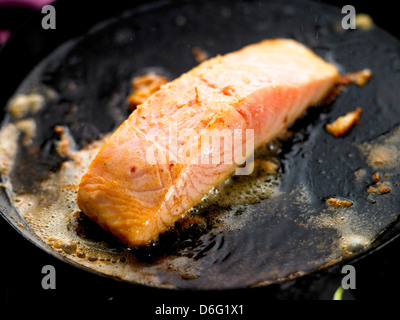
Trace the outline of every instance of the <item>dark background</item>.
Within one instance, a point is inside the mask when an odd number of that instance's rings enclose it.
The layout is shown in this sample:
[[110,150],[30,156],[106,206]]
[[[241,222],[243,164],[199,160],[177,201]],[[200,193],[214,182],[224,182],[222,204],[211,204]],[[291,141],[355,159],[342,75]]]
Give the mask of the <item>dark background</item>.
[[[270,301],[277,300],[331,300],[336,289],[340,286],[342,277],[340,265],[283,284],[249,290],[234,290],[218,292],[184,292],[155,289],[128,284],[105,278],[73,267],[51,256],[26,240],[4,220],[0,217],[0,242],[1,246],[0,271],[0,305],[4,302],[43,301],[50,302],[73,301],[74,305],[84,305],[90,301],[99,302],[98,306],[120,303],[130,309],[132,314],[139,312],[149,317],[154,315],[155,307],[164,304],[172,306],[190,306],[195,307],[201,304],[242,304],[246,315],[257,314],[269,307],[277,306]],[[400,239],[395,239],[384,247],[370,255],[353,263],[356,269],[356,289],[345,291],[344,300],[385,300],[398,299],[400,295],[397,291],[400,281],[398,275],[400,264],[398,257],[400,250]],[[11,65],[3,59],[10,54],[0,44],[0,73],[9,75],[8,81],[0,83],[0,105],[4,105],[7,99],[26,73],[28,66],[33,65],[41,59],[40,51],[50,43],[44,42],[36,35],[43,30],[29,29],[31,25],[40,25],[41,16],[30,9],[4,7],[0,7],[0,29],[12,29],[11,43],[20,34],[30,33],[26,49],[15,52],[18,64]],[[84,22],[88,14],[102,18],[118,12],[118,1],[113,1],[107,5],[97,2],[90,2],[94,7],[84,7],[81,3],[70,0],[56,3],[57,13],[57,29],[51,31],[52,42],[62,42],[66,34],[77,35],[91,26],[90,21]],[[400,39],[400,29],[397,25],[398,21],[397,10],[387,1],[372,2],[360,1],[320,1],[333,4],[340,10],[344,5],[350,4],[354,6],[358,13],[369,13],[377,25]],[[56,290],[44,290],[41,285],[43,276],[42,269],[46,265],[53,265],[56,271]],[[75,6],[76,10],[62,10],[63,6],[71,7]],[[77,25],[74,21],[81,21]]]

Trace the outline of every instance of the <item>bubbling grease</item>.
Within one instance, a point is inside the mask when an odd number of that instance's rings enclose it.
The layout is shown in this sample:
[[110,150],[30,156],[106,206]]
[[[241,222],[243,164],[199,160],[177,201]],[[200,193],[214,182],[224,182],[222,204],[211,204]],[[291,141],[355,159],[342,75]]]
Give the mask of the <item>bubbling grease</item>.
[[[60,167],[40,183],[39,187],[28,193],[16,194],[12,192],[12,181],[8,174],[12,171],[19,149],[29,147],[36,134],[36,124],[32,116],[43,107],[44,100],[36,95],[30,100],[27,93],[24,99],[12,100],[8,109],[14,117],[11,122],[5,124],[0,132],[0,148],[1,172],[7,180],[1,185],[11,191],[15,207],[35,233],[57,252],[75,263],[100,273],[130,282],[168,288],[174,286],[161,280],[158,273],[167,271],[178,274],[183,280],[194,280],[200,277],[204,271],[201,263],[197,264],[194,260],[202,258],[203,250],[212,250],[217,246],[222,246],[224,234],[252,228],[264,216],[275,213],[277,219],[285,219],[296,224],[299,228],[324,230],[326,228],[336,230],[338,238],[332,249],[332,263],[367,250],[376,238],[383,224],[391,221],[364,221],[358,211],[358,202],[348,206],[332,206],[324,200],[316,199],[307,185],[296,185],[289,191],[281,191],[281,139],[290,138],[287,131],[278,139],[255,150],[254,169],[251,175],[232,176],[220,185],[215,187],[177,223],[177,230],[170,230],[171,235],[177,234],[174,244],[180,246],[174,251],[159,252],[168,248],[159,243],[152,243],[143,253],[122,243],[84,216],[76,202],[79,182],[97,153],[111,134],[107,134],[79,150],[67,125],[60,125],[53,128],[59,139],[54,150],[63,161]],[[396,128],[391,134],[375,143],[365,143],[358,148],[365,157],[366,167],[358,169],[351,178],[355,186],[368,179],[368,167],[381,172],[382,179],[387,178],[382,170],[391,170],[398,165],[400,140],[400,128]],[[299,209],[298,216],[287,213],[291,204]],[[265,212],[254,208],[261,202],[267,203]],[[371,183],[382,183],[386,181],[377,181],[377,175],[371,176]],[[315,209],[322,203],[325,207],[319,211]],[[339,200],[343,200],[343,195],[335,195]],[[220,261],[230,258],[230,252]],[[373,195],[384,197],[384,193]],[[396,211],[389,220],[397,216]],[[153,257],[147,260],[146,255]]]
[[[193,279],[200,275],[202,271],[191,265],[191,259],[185,256],[171,257],[166,258],[163,262],[150,265],[137,259],[133,253],[134,249],[120,242],[111,235],[87,219],[81,212],[76,201],[79,182],[93,159],[110,135],[109,134],[80,150],[71,147],[63,149],[62,156],[68,158],[62,164],[58,171],[51,173],[48,179],[41,182],[38,190],[22,194],[12,194],[16,209],[38,236],[51,246],[55,251],[80,265],[117,278],[138,283],[159,286],[169,286],[159,283],[156,273],[160,269],[166,269],[176,272],[181,275],[183,279]],[[199,204],[188,212],[189,217],[201,212],[208,212],[208,227],[215,228],[220,232],[232,231],[244,227],[249,216],[237,214],[241,208],[274,196],[278,193],[279,161],[275,155],[279,149],[279,143],[275,141],[259,150],[256,160],[255,169],[250,176],[233,176],[222,184],[212,189],[202,200]],[[67,127],[55,127],[61,141],[67,146],[77,146]],[[18,147],[18,139],[13,139],[11,143],[14,151],[8,155],[8,163],[13,163]],[[7,136],[9,132],[18,133],[18,127],[10,123],[0,133]],[[260,158],[270,162],[268,166],[262,165]],[[239,208],[234,215],[229,209],[233,207]],[[180,223],[184,224],[185,217]],[[60,151],[58,147],[56,152]]]
[[[62,164],[58,171],[51,173],[49,178],[41,182],[39,189],[31,193],[13,195],[13,201],[20,214],[39,237],[49,244],[55,251],[80,265],[107,275],[131,282],[164,287],[173,287],[166,283],[161,283],[157,273],[161,270],[177,273],[184,279],[191,280],[199,278],[203,270],[193,262],[190,248],[183,248],[182,254],[161,256],[150,263],[137,256],[135,249],[121,243],[111,235],[86,218],[81,212],[76,201],[79,182],[93,159],[110,135],[108,134],[102,138],[79,150],[75,148],[65,149],[62,156],[68,157]],[[255,169],[250,176],[232,176],[220,185],[213,188],[179,223],[182,229],[193,227],[193,223],[199,225],[200,237],[209,237],[246,228],[246,225],[262,213],[253,211],[251,206],[267,199],[275,200],[282,205],[281,211],[283,216],[286,210],[283,199],[286,195],[280,189],[280,142],[276,140],[262,147],[255,154]],[[337,257],[354,255],[367,250],[378,234],[373,221],[363,221],[356,211],[357,203],[348,207],[337,207],[328,205],[320,212],[315,212],[313,195],[306,186],[296,186],[290,193],[294,204],[300,208],[299,221],[307,221],[305,227],[318,229],[333,228],[338,234]],[[370,165],[381,170],[384,163],[389,169],[395,160],[392,156],[399,138],[390,137],[385,140],[387,144],[365,145],[361,147]],[[57,131],[62,139],[72,139],[65,145],[77,147],[67,128],[58,127]],[[6,137],[13,133],[18,137],[18,127],[11,123],[2,128],[0,135]],[[12,163],[19,147],[15,145],[9,147],[10,140],[7,145],[2,145],[3,149],[9,146],[8,160],[4,163]],[[361,169],[354,173],[354,184],[366,178],[367,170]],[[24,140],[13,139],[11,143],[18,144]],[[293,221],[302,225],[295,217],[290,217]],[[392,152],[377,152],[383,148]],[[157,247],[158,243],[153,243],[149,247]],[[375,182],[377,174],[370,178]]]

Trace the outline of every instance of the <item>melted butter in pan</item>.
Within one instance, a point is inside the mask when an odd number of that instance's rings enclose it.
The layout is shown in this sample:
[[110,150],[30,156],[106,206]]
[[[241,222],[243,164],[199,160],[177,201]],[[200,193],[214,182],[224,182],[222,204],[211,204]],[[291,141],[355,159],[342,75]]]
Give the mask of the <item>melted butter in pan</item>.
[[[49,178],[40,183],[40,188],[33,193],[15,194],[13,200],[20,213],[37,234],[58,252],[81,265],[105,274],[128,281],[169,287],[157,277],[160,270],[177,273],[184,279],[197,279],[204,271],[200,264],[192,263],[203,257],[206,252],[203,243],[216,247],[216,239],[223,239],[221,235],[249,228],[269,212],[257,212],[255,205],[267,201],[277,218],[285,218],[302,228],[309,229],[321,229],[328,228],[336,230],[338,238],[332,250],[333,261],[368,249],[381,230],[381,222],[362,220],[357,212],[357,203],[350,207],[338,208],[326,205],[316,209],[314,196],[305,185],[295,186],[288,194],[280,189],[281,174],[280,143],[276,141],[261,148],[256,155],[254,173],[248,176],[233,176],[220,186],[216,187],[178,223],[176,229],[161,237],[161,242],[145,249],[129,248],[86,218],[80,211],[76,203],[77,188],[81,178],[90,163],[108,137],[106,136],[79,150],[71,149],[67,150],[68,159],[63,161],[59,170],[50,174]],[[363,144],[360,148],[373,169],[382,171],[382,177],[390,177],[381,170],[392,168],[400,145],[400,130],[396,129],[391,135],[380,138],[376,144]],[[355,173],[354,184],[368,180],[375,181],[377,176],[369,177],[366,170],[360,170]],[[70,139],[67,128],[57,128],[61,140]],[[286,214],[294,203],[301,210],[297,217]],[[10,124],[3,128],[1,134],[5,136],[14,125]],[[172,241],[175,245],[175,249],[171,251],[166,245]],[[281,206],[278,213],[273,210],[274,204]],[[71,141],[66,145],[74,147],[75,142]],[[292,201],[284,201],[289,197]]]

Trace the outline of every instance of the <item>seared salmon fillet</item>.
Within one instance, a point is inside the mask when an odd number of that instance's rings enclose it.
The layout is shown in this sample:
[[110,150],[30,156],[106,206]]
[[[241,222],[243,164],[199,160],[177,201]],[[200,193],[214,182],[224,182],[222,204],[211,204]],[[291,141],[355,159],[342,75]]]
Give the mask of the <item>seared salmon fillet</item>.
[[[309,107],[318,104],[333,89],[338,77],[338,70],[298,42],[288,39],[274,39],[247,46],[238,51],[210,59],[163,86],[136,109],[110,137],[93,160],[80,182],[77,201],[80,209],[91,219],[129,245],[142,246],[157,240],[159,234],[166,231],[213,188],[231,175],[254,149],[273,139]],[[223,134],[213,141],[210,132]]]

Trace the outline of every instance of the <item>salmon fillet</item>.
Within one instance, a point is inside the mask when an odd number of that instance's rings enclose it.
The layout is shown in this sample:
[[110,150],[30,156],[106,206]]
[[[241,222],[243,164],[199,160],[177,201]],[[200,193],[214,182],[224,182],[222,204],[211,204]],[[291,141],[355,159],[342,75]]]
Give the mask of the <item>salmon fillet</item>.
[[[157,240],[159,235],[167,230],[215,186],[229,177],[256,148],[273,139],[309,107],[317,104],[332,90],[339,76],[336,67],[326,62],[300,43],[289,39],[273,39],[250,45],[238,51],[210,59],[162,87],[135,110],[130,115],[112,135],[97,154],[80,182],[77,199],[80,209],[91,219],[129,245],[142,246]],[[209,132],[219,133],[224,132],[223,138],[217,135],[215,145]]]

